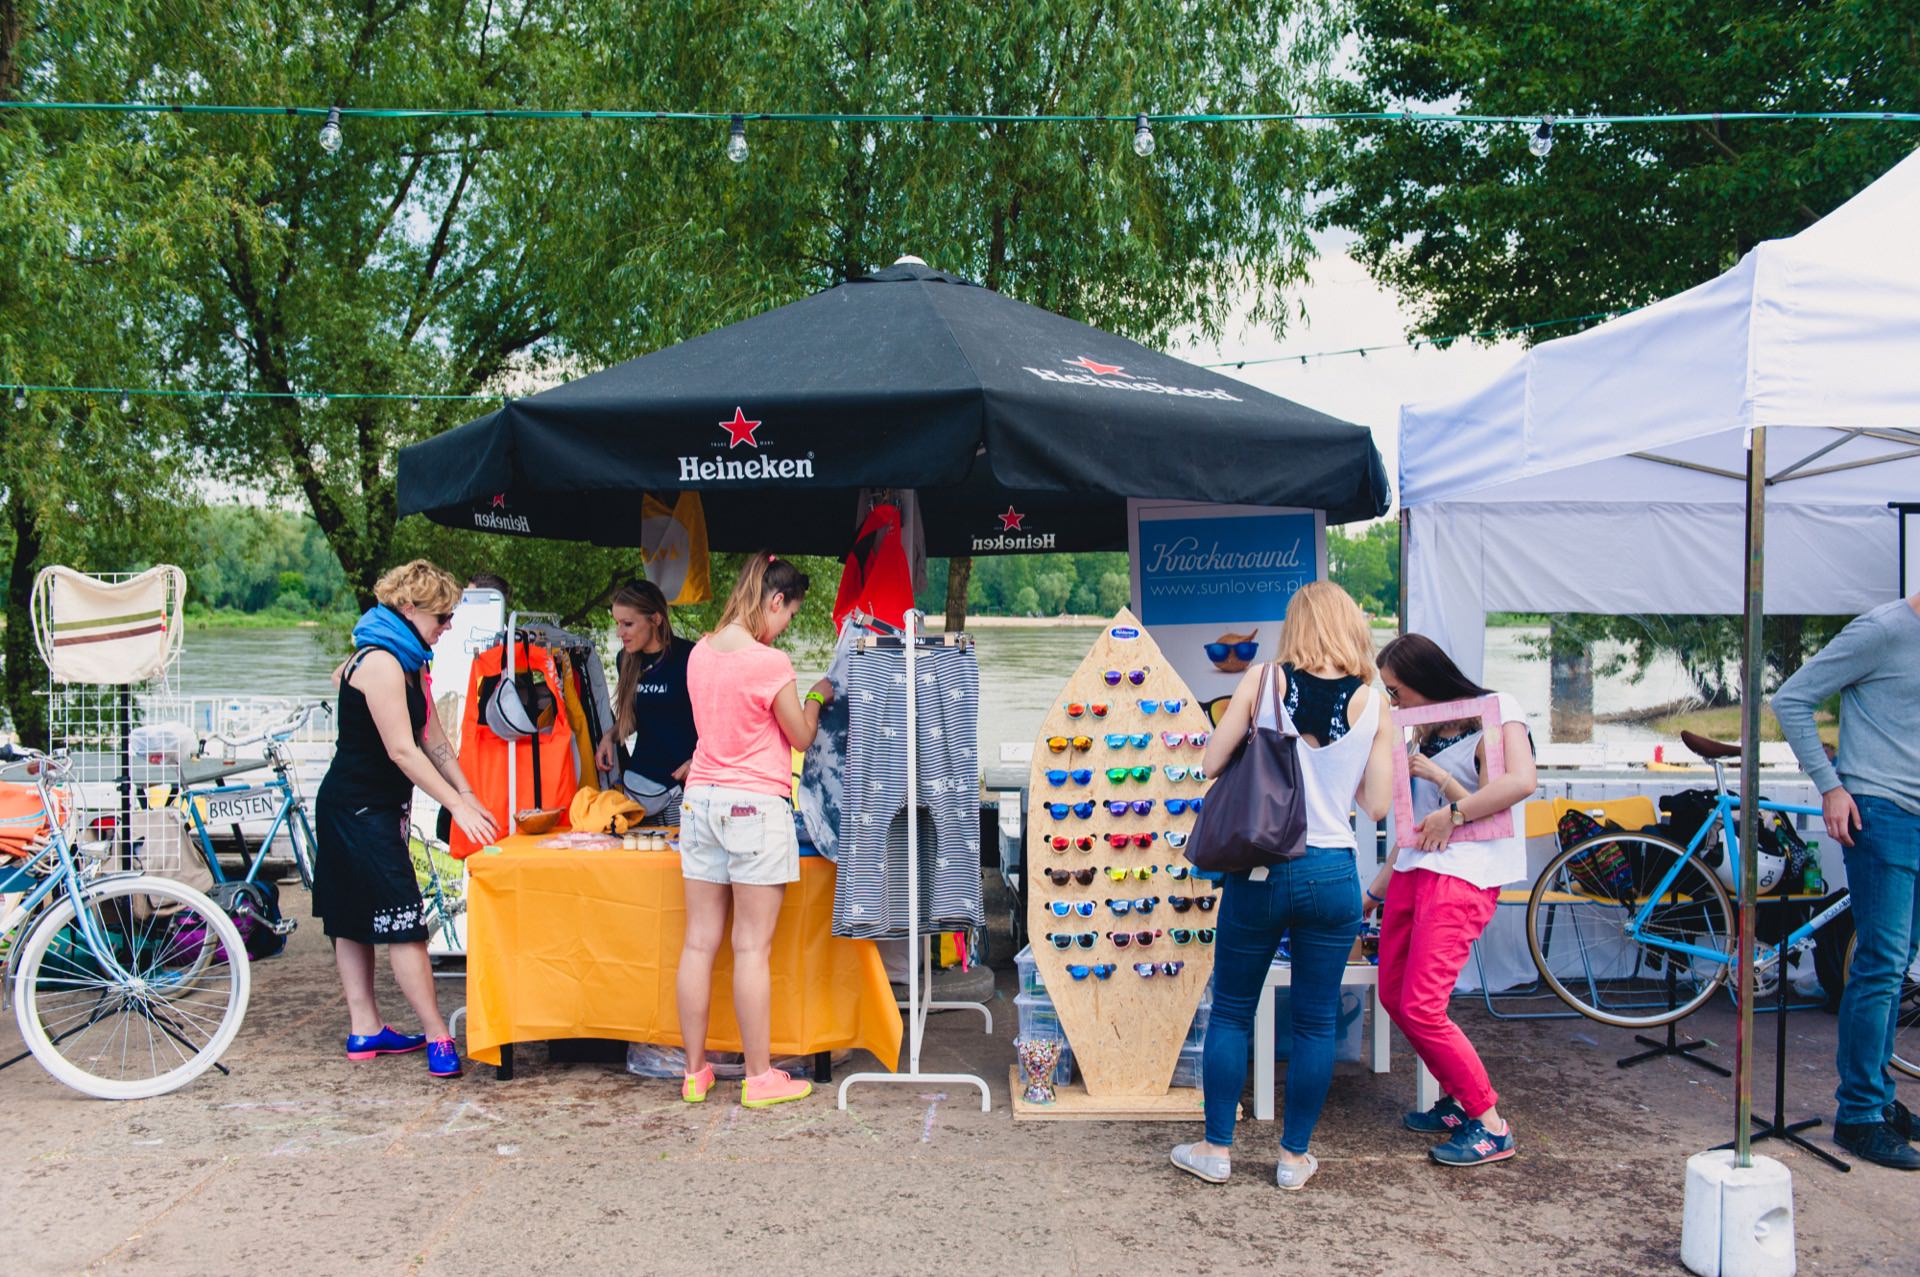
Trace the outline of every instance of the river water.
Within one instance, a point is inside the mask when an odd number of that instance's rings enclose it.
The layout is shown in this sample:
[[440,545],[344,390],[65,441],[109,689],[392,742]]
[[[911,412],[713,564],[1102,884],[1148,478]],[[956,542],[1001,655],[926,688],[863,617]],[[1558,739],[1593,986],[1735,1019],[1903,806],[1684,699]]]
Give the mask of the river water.
[[[1017,628],[983,627],[974,631],[981,675],[980,755],[983,768],[1000,762],[1002,742],[1032,743],[1046,711],[1099,632],[1097,627]],[[295,698],[333,695],[328,675],[344,654],[327,631],[309,629],[191,630],[184,644],[176,690],[195,697],[272,696]],[[1488,630],[1485,684],[1516,695],[1527,708],[1538,741],[1547,739],[1549,674],[1546,661],[1533,655],[1527,640],[1544,637],[1545,629],[1511,628]],[[1671,703],[1693,691],[1677,663],[1667,660],[1655,665],[1638,683],[1623,677],[1595,679],[1595,713],[1601,717]],[[1644,723],[1598,723],[1595,728],[1596,741],[1623,742],[1654,739],[1656,734]],[[803,650],[795,654],[804,684],[824,666],[824,652]],[[1383,644],[1391,633],[1382,629],[1375,638]]]

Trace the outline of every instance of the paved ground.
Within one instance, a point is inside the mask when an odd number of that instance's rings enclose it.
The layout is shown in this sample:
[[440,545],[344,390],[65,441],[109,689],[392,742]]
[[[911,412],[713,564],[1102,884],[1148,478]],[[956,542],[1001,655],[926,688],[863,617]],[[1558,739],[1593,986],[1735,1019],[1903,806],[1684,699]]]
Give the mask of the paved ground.
[[[1210,1187],[1169,1169],[1165,1150],[1195,1127],[1123,1124],[1014,1125],[1007,1113],[1011,974],[1001,974],[994,1037],[963,1017],[938,1017],[925,1054],[929,1067],[978,1072],[994,1082],[994,1112],[981,1115],[969,1089],[861,1086],[843,1114],[828,1096],[761,1113],[717,1102],[682,1106],[671,1083],[642,1082],[605,1067],[545,1065],[536,1047],[515,1082],[498,1084],[484,1067],[451,1084],[428,1079],[419,1056],[350,1065],[337,1052],[344,1017],[324,942],[308,922],[285,957],[257,968],[253,1007],[225,1078],[212,1074],[172,1097],[121,1106],[82,1100],[27,1063],[0,1075],[0,1215],[7,1223],[0,1273],[255,1273],[702,1272],[1154,1274],[1257,1272],[1607,1274],[1676,1272],[1685,1157],[1730,1133],[1730,1084],[1674,1060],[1616,1070],[1631,1035],[1578,1022],[1492,1023],[1474,1002],[1460,1008],[1504,1092],[1523,1150],[1511,1163],[1469,1172],[1438,1169],[1396,1122],[1412,1088],[1403,1044],[1389,1077],[1341,1069],[1315,1147],[1323,1169],[1306,1192],[1283,1195],[1271,1186],[1273,1127],[1247,1122],[1233,1183]],[[1844,1176],[1775,1144],[1793,1173],[1802,1272],[1920,1273],[1920,1178],[1862,1166]],[[1794,1017],[1789,1101],[1794,1115],[1825,1113],[1832,1086],[1832,1018],[1816,1012]],[[1717,1010],[1696,1019],[1694,1030],[1730,1043],[1731,1017]],[[459,1005],[458,982],[443,985],[445,1006]],[[18,1049],[11,1015],[0,1050]]]

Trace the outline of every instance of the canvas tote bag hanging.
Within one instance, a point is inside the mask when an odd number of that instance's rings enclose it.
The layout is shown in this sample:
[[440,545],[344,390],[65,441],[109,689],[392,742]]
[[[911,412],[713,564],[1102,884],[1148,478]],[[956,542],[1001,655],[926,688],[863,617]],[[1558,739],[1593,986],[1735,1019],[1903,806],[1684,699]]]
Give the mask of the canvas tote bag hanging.
[[55,683],[110,685],[143,683],[161,673],[178,654],[183,636],[181,616],[186,588],[184,572],[174,565],[158,565],[121,582],[106,582],[63,565],[45,567],[36,577],[31,598],[31,617],[38,650]]
[[[1296,858],[1305,853],[1307,824],[1297,732],[1272,679],[1272,664],[1262,670],[1244,745],[1211,785],[1184,852],[1194,866],[1211,872],[1242,872]],[[1274,727],[1259,727],[1259,706],[1270,697],[1274,711]]]

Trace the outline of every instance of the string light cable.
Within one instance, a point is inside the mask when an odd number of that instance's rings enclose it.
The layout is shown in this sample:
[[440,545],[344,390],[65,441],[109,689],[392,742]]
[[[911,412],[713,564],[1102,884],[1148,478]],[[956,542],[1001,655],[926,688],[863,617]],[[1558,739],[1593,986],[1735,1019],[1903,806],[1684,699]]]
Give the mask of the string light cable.
[[1416,338],[1401,342],[1368,345],[1309,352],[1211,361],[1197,365],[1209,369],[1229,368],[1238,369],[1257,365],[1297,362],[1304,365],[1313,360],[1352,355],[1364,357],[1371,353],[1430,348],[1443,350],[1460,341],[1469,341],[1522,334],[1541,329],[1617,318],[1642,308],[1629,307],[1508,326],[1482,329],[1438,338]]

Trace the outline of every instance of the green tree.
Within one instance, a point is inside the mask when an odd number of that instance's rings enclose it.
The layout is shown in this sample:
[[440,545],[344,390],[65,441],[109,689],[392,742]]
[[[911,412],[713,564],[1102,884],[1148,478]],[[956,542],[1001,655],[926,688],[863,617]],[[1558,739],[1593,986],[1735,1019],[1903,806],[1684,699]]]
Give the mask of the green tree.
[[[1416,333],[1438,336],[1637,306],[1684,290],[1722,272],[1763,238],[1793,235],[1908,155],[1916,140],[1910,124],[1716,122],[1558,129],[1545,159],[1528,152],[1528,129],[1352,122],[1327,131],[1320,222],[1357,231],[1356,256],[1417,310]],[[1405,104],[1444,103],[1463,112],[1520,115],[1909,109],[1920,96],[1920,47],[1911,4],[1805,4],[1797,0],[1702,0],[1654,5],[1581,0],[1544,9],[1528,0],[1475,0],[1439,6],[1420,0],[1353,0],[1351,79],[1331,90],[1336,110],[1395,110]]]
[[1329,577],[1344,589],[1367,611],[1376,616],[1397,616],[1399,605],[1399,526],[1397,520],[1382,520],[1355,531],[1339,528],[1328,528]]

